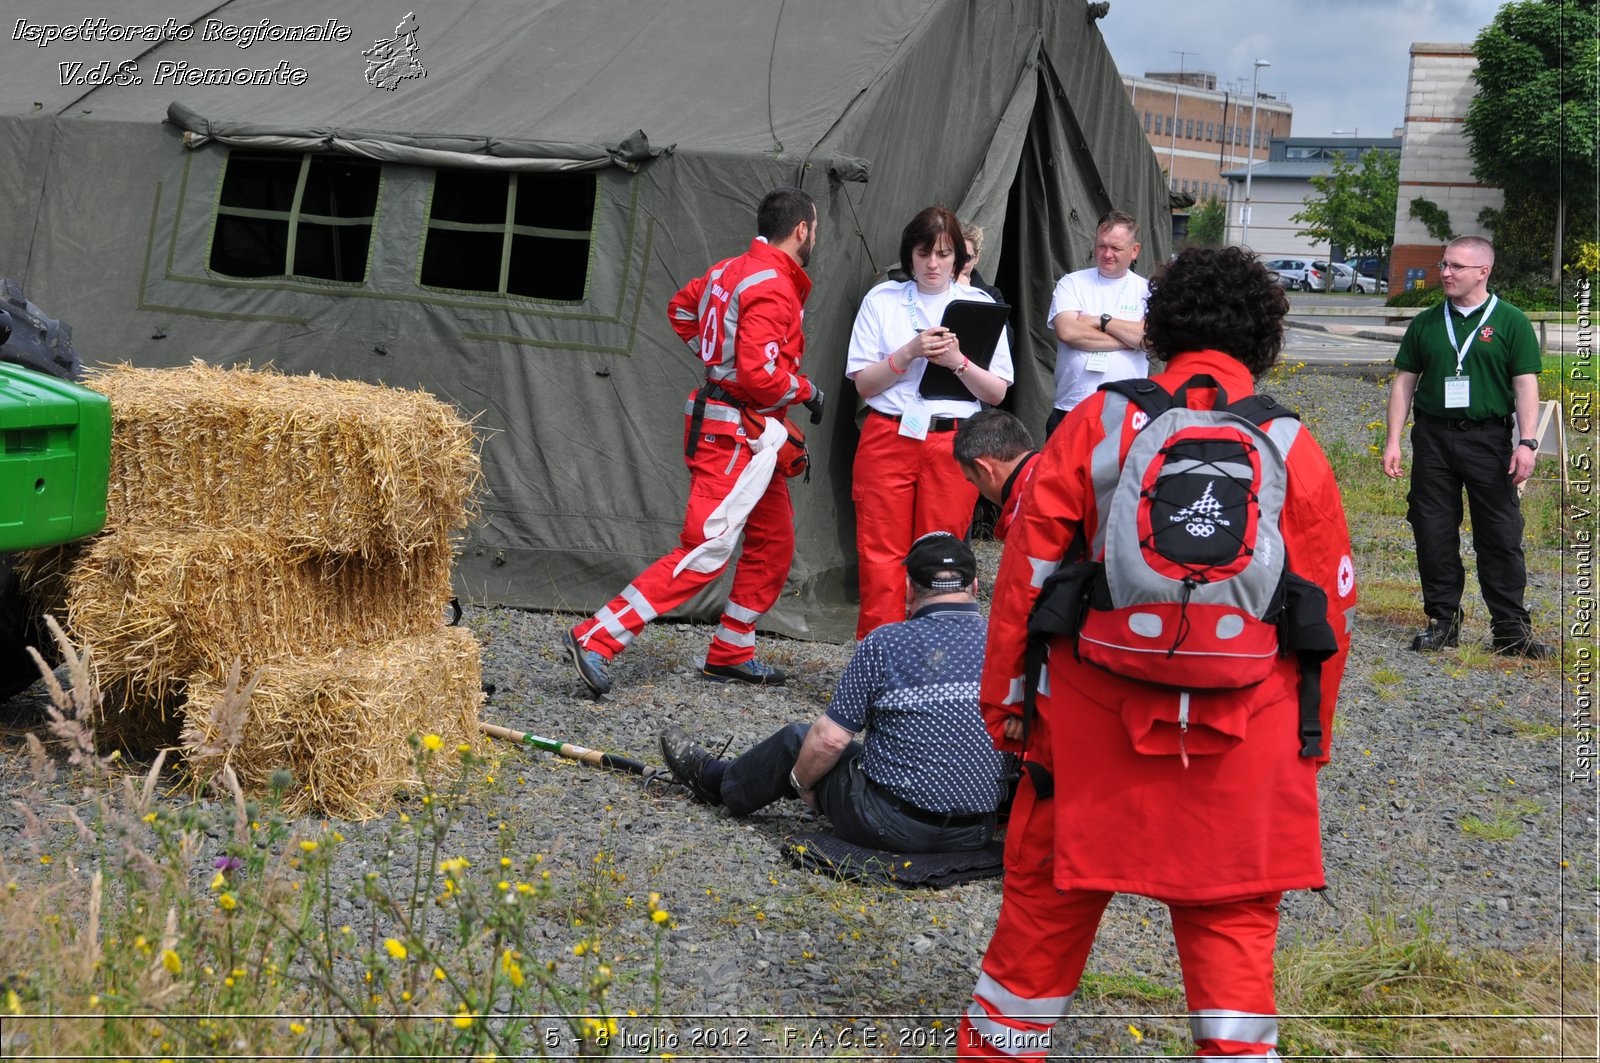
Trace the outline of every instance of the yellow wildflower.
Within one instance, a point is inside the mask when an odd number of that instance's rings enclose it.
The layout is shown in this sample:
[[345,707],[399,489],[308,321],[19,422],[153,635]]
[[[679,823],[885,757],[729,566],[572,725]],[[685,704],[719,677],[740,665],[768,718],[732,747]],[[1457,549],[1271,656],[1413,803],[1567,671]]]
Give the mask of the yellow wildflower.
[[421,742],[424,748],[430,751],[437,751],[441,749],[443,744],[443,740],[439,735],[430,733],[422,737]]
[[658,909],[652,912],[651,917],[652,921],[658,924],[664,923],[669,917],[669,913],[664,910]]
[[398,940],[394,938],[389,938],[384,941],[384,946],[389,955],[394,959],[399,960],[404,960],[407,956],[407,951],[404,945]]
[[299,848],[304,852],[309,854],[315,852],[318,847],[318,842],[310,840],[302,840],[299,844]]
[[453,1025],[459,1029],[468,1029],[473,1025],[474,1015],[465,1011],[463,1011],[452,1018]]
[[175,976],[181,973],[182,967],[182,963],[177,953],[170,949],[163,949],[161,956],[161,961],[163,966],[171,975]]
[[297,1035],[304,1034],[308,1030],[306,1026],[298,1022],[291,1022],[289,1028],[292,1033]]
[[224,893],[219,896],[218,902],[219,906],[225,911],[234,911],[237,905],[237,899],[230,893]]

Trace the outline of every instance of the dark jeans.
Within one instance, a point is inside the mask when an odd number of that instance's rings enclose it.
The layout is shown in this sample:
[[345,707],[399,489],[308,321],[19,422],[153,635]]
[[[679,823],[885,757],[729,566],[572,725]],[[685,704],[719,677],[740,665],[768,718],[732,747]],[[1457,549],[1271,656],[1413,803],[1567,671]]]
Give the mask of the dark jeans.
[[1526,574],[1522,544],[1523,520],[1516,490],[1507,471],[1511,458],[1510,426],[1508,421],[1452,422],[1417,413],[1412,435],[1413,462],[1407,519],[1413,527],[1424,608],[1428,618],[1449,621],[1460,607],[1465,577],[1461,554],[1462,491],[1465,487],[1472,521],[1480,587],[1492,621],[1494,637],[1509,639],[1525,636],[1530,630],[1529,615],[1523,604]]
[[[978,823],[942,827],[908,816],[893,806],[892,799],[867,777],[860,765],[862,746],[852,741],[832,770],[814,785],[818,808],[827,815],[837,836],[860,846],[896,852],[956,852],[980,848],[993,838],[996,817],[990,815]],[[781,799],[799,797],[788,782],[810,725],[789,724],[730,763],[723,774],[720,791],[724,806],[735,816],[745,816]]]

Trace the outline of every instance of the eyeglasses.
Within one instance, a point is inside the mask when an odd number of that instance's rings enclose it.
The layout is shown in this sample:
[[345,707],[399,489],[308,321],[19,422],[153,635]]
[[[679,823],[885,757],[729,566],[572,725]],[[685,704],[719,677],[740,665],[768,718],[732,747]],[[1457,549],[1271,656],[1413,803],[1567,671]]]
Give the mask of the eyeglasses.
[[1486,265],[1478,265],[1454,263],[1446,261],[1442,261],[1437,264],[1437,268],[1440,273],[1449,272],[1459,272],[1471,269],[1485,269],[1490,268]]

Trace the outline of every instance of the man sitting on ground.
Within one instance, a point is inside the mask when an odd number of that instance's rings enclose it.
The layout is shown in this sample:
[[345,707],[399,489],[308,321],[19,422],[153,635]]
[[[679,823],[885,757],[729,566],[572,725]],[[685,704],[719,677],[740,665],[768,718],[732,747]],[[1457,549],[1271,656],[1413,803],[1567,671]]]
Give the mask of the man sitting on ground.
[[1007,412],[991,408],[982,411],[960,423],[953,440],[953,455],[965,478],[976,487],[981,495],[1000,509],[992,533],[996,541],[1003,542],[1026,492],[1038,455],[1030,435],[1022,422]]
[[812,724],[792,723],[733,761],[714,759],[675,723],[660,737],[663,756],[674,777],[700,801],[723,805],[736,816],[748,815],[780,799],[796,797],[827,815],[838,837],[863,847],[898,852],[957,852],[981,848],[993,838],[997,806],[1005,790],[1006,756],[994,750],[979,713],[977,699],[987,627],[973,593],[978,564],[970,547],[950,532],[935,532],[916,540],[905,560],[909,620],[877,628],[861,642],[840,679],[828,710]]

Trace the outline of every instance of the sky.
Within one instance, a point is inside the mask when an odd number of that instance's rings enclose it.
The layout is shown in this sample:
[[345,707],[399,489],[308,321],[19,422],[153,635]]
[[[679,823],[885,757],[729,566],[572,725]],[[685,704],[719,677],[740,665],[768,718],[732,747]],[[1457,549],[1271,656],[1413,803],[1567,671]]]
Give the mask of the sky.
[[1326,136],[1338,131],[1363,136],[1388,136],[1402,124],[1409,66],[1409,50],[1412,42],[1471,43],[1500,7],[1499,0],[1114,0],[1109,15],[1097,23],[1121,74],[1139,76],[1148,71],[1188,69],[1215,73],[1218,89],[1234,87],[1248,95],[1254,59],[1268,59],[1272,65],[1261,69],[1259,89],[1286,98],[1294,110],[1292,136]]

